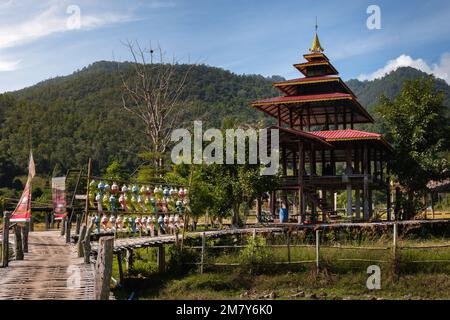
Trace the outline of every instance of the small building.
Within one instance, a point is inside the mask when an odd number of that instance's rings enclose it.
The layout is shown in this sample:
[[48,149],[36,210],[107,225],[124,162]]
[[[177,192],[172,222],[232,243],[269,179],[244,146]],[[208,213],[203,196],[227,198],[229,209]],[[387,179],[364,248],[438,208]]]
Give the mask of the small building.
[[[272,193],[270,202],[272,216],[276,214],[277,193],[286,205],[288,193],[292,199],[301,223],[326,221],[334,212],[336,198],[332,195],[339,191],[345,191],[347,196],[346,205],[346,214],[349,219],[369,221],[373,216],[372,207],[372,190],[381,190],[389,195],[390,191],[388,158],[392,150],[381,134],[355,130],[355,124],[374,123],[373,118],[358,101],[355,95],[339,76],[337,71],[323,51],[316,31],[310,53],[304,55],[306,62],[293,65],[304,77],[272,84],[282,92],[282,96],[251,102],[253,107],[277,119],[278,124],[270,128],[279,130],[280,142],[280,158],[282,174],[282,184],[278,191]],[[387,219],[390,220],[390,196],[387,196]]]

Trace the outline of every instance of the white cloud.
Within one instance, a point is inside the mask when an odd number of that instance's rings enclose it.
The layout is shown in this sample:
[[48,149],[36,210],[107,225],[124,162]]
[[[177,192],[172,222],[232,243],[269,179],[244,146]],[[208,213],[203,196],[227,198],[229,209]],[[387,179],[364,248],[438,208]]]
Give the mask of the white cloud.
[[0,60],[0,72],[9,71],[13,71],[17,69],[20,63],[20,60],[14,61],[8,61]]
[[440,61],[430,66],[422,59],[413,59],[411,56],[404,54],[401,55],[395,59],[388,61],[384,67],[377,70],[372,73],[368,74],[361,74],[357,79],[361,81],[378,79],[383,77],[391,72],[396,70],[401,67],[411,67],[419,70],[444,80],[450,85],[450,53],[446,52],[441,57]]
[[[0,24],[0,49],[13,47],[31,42],[55,33],[71,31],[74,30],[67,27],[67,22],[71,15],[66,12],[68,6],[60,2],[51,2],[43,12],[34,13],[28,17],[24,17],[23,21],[5,21]],[[85,14],[81,7],[81,22],[80,26],[82,30],[97,28],[103,26],[120,22],[128,21],[132,19],[129,15],[123,14],[107,13],[109,12],[94,14]],[[11,10],[13,15],[14,9]]]
[[[69,1],[55,1],[57,0],[17,2],[10,0],[4,2],[0,2],[0,43],[0,52],[37,41],[53,34],[81,30],[90,30],[118,23],[130,21],[134,19],[132,15],[125,13],[116,13],[109,10],[97,10],[94,12],[86,5],[80,5],[80,19],[79,28],[70,28],[70,19],[74,18],[74,13],[67,10],[70,5]],[[12,61],[0,60],[0,71],[11,71],[18,68],[20,61]]]

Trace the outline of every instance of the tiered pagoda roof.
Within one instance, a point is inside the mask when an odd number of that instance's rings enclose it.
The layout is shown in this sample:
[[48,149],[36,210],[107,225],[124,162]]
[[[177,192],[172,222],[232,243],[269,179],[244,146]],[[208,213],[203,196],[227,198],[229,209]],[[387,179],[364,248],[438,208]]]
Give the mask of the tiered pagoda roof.
[[282,92],[283,96],[255,101],[251,105],[291,126],[309,127],[314,126],[322,126],[363,123],[373,123],[373,119],[361,105],[352,91],[338,75],[337,71],[324,53],[316,33],[310,53],[303,55],[307,62],[293,65],[306,77],[274,83],[274,86]]

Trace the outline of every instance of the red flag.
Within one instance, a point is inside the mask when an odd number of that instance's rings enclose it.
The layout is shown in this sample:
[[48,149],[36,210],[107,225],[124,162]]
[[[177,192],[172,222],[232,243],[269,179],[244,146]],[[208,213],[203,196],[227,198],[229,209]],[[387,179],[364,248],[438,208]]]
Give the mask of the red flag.
[[18,204],[11,217],[10,222],[25,222],[30,220],[31,216],[31,183],[32,179],[35,175],[35,166],[32,153],[30,150],[30,157],[28,169],[29,169],[27,182]]

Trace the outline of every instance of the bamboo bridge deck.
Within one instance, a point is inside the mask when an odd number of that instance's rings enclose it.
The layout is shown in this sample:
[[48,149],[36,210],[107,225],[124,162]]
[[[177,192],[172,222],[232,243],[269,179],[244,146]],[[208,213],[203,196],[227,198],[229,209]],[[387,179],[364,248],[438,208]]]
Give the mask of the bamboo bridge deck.
[[15,261],[15,260],[9,262],[9,267],[5,268],[0,268],[0,299],[29,300],[27,299],[40,300],[88,300],[94,298],[94,264],[83,264],[83,258],[78,258],[74,245],[67,245],[64,238],[60,236],[60,231],[46,231],[44,232],[30,232],[29,237],[29,253],[25,253],[24,260]]

